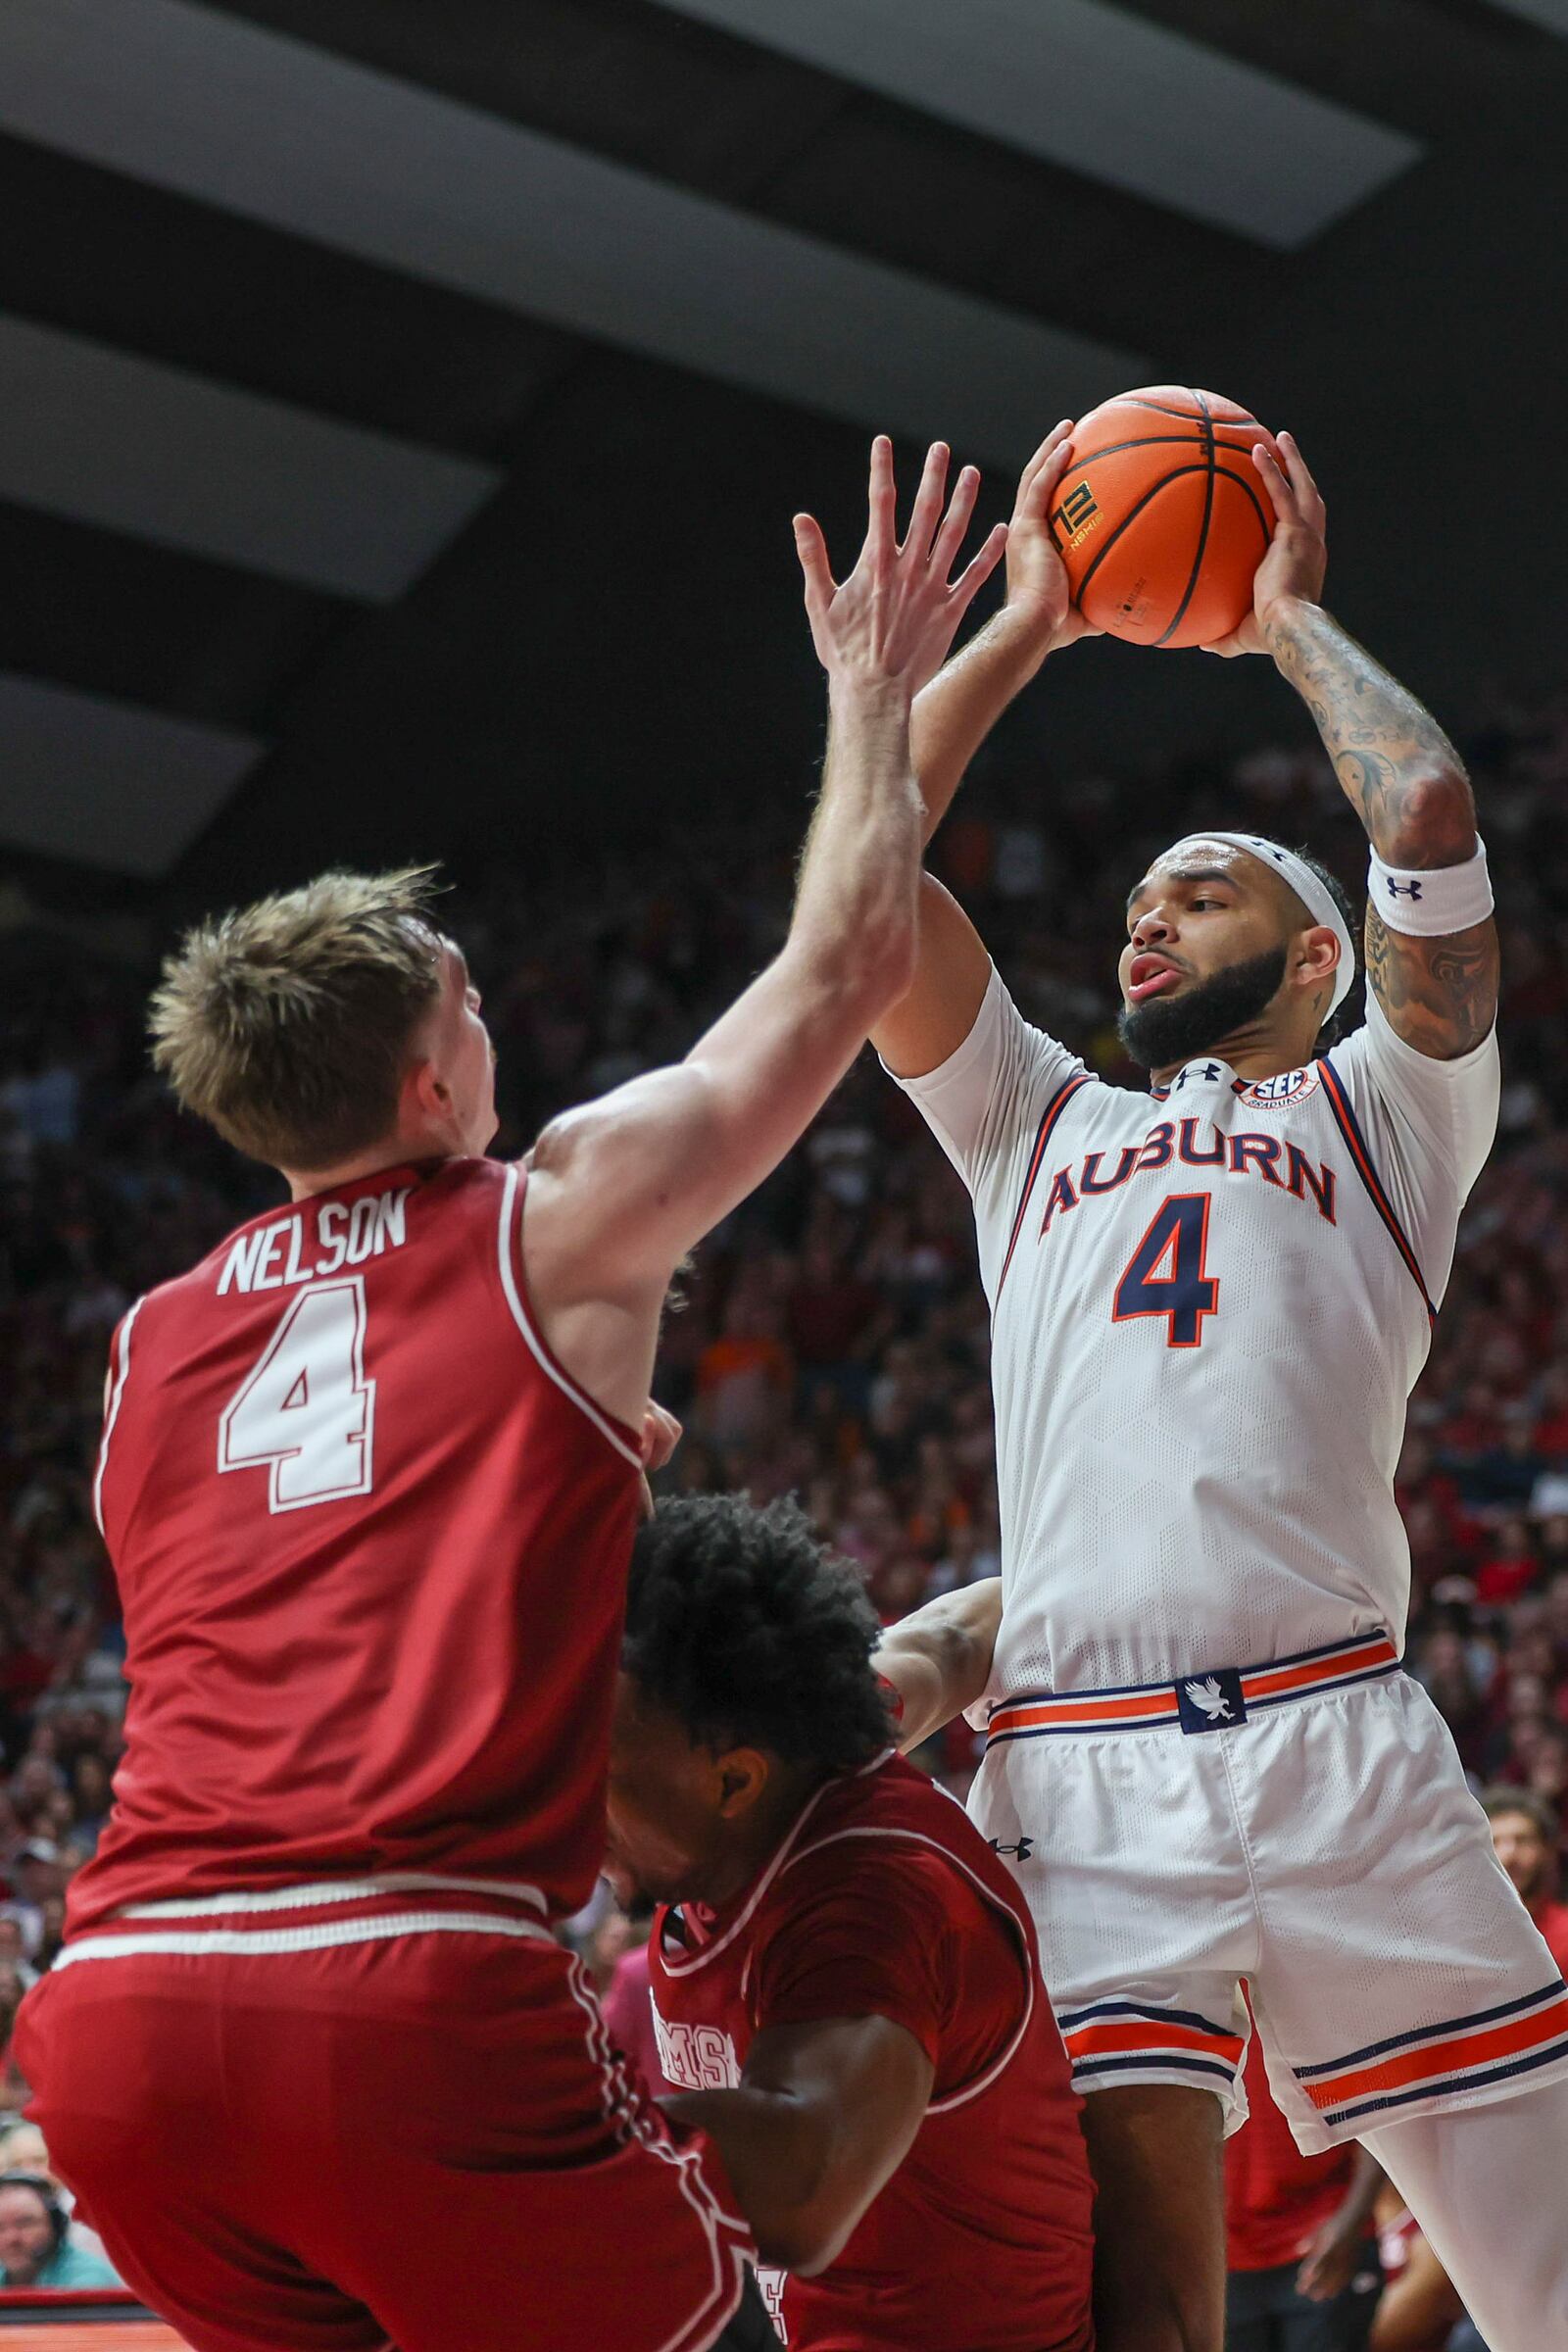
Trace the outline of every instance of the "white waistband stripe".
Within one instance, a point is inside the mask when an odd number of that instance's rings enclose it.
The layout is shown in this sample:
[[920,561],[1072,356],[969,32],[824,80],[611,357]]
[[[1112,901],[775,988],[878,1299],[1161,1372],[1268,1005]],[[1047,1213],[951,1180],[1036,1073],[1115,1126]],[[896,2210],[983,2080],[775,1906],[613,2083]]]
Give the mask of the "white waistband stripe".
[[64,1946],[54,1962],[55,1971],[76,1963],[139,1955],[252,1956],[282,1955],[419,1934],[486,1935],[536,1941],[560,1949],[549,1929],[541,1923],[475,1912],[411,1911],[351,1920],[333,1920],[283,1929],[144,1930],[89,1935]]
[[486,1895],[512,1900],[545,1915],[548,1908],[543,1891],[529,1884],[403,1872],[295,1885],[260,1890],[239,1890],[123,1905],[116,1916],[127,1919],[172,1919],[268,1913],[376,1899],[382,1896],[412,1893],[450,1893]]

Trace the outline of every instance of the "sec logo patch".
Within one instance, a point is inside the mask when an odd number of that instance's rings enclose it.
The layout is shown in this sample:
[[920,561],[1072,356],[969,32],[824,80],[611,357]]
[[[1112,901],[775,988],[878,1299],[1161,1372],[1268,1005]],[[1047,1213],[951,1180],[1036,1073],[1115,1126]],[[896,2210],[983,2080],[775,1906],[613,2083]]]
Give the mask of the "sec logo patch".
[[1241,1093],[1241,1100],[1263,1108],[1278,1108],[1303,1100],[1316,1090],[1320,1082],[1315,1067],[1310,1066],[1275,1075],[1247,1087]]

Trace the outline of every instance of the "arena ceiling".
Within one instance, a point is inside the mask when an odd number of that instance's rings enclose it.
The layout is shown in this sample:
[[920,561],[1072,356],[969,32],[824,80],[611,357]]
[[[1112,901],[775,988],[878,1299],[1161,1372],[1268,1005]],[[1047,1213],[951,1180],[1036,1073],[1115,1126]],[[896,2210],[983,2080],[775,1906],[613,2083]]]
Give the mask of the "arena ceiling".
[[[818,689],[797,603],[786,520],[807,503],[849,544],[869,426],[913,442],[938,431],[993,468],[993,494],[1054,417],[1141,380],[1206,382],[1298,431],[1332,496],[1336,607],[1439,702],[1563,679],[1562,220],[1568,216],[1568,0],[6,0],[0,11],[0,837],[20,850],[203,892],[295,873],[321,855],[526,853],[529,842],[800,785],[819,740]],[[1019,739],[1045,778],[1230,743],[1295,723],[1262,668],[1094,646],[1047,674]]]

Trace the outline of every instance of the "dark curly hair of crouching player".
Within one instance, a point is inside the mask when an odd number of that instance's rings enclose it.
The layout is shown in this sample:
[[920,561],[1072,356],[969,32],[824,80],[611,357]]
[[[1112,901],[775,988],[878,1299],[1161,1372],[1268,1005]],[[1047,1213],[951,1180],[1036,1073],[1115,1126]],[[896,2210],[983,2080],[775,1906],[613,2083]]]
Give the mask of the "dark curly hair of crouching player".
[[665,1499],[640,1531],[633,1548],[622,1666],[649,1697],[679,1719],[692,1740],[717,1752],[752,1744],[790,1762],[814,1764],[827,1773],[851,1772],[890,1744],[889,1717],[869,1657],[881,1632],[878,1618],[854,1568],[826,1552],[801,1509],[786,1499],[758,1508],[742,1495],[719,1494]]

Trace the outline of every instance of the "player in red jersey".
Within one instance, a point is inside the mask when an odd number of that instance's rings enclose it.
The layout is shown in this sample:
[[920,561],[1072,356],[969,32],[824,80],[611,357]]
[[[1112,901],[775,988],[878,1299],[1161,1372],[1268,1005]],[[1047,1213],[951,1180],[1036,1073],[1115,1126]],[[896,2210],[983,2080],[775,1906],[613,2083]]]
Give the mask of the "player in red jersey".
[[520,1168],[483,1158],[495,1132],[492,1049],[461,951],[433,927],[421,875],[332,876],[195,930],[170,964],[153,1010],[157,1057],[184,1103],[286,1177],[292,1205],[258,1219],[130,1311],[115,1336],[97,1499],[123,1604],[131,1693],[112,1825],[74,1887],[66,1950],[24,2009],[18,2046],[51,2148],[125,2278],[203,2352],[421,2352],[533,2345],[559,2352],[697,2352],[716,2339],[739,2299],[747,2234],[710,2146],[670,2132],[628,2083],[580,1970],[549,1929],[586,1897],[601,1860],[610,1716],[661,1306],[680,1256],[769,1172],[815,1113],[912,967],[920,806],[911,771],[910,700],[939,665],[1004,534],[951,580],[977,488],[968,469],[947,503],[946,451],[932,450],[901,546],[889,444],[872,450],[869,532],[855,570],[836,588],[816,524],[796,522],[812,636],[830,679],[831,744],[787,945],[681,1065],[645,1076],[552,1125]]
[[949,1795],[891,1749],[888,1710],[870,1662],[877,1621],[853,1571],[826,1558],[795,1506],[707,1495],[662,1505],[634,1547],[622,1683],[612,1746],[611,1876],[659,1899],[650,1947],[653,1999],[671,2113],[715,2140],[763,2260],[788,2275],[767,2281],[782,2336],[795,2352],[1086,2352],[1091,2345],[1091,2180],[1064,2051],[1042,1985],[1030,1915],[1009,1873]]

